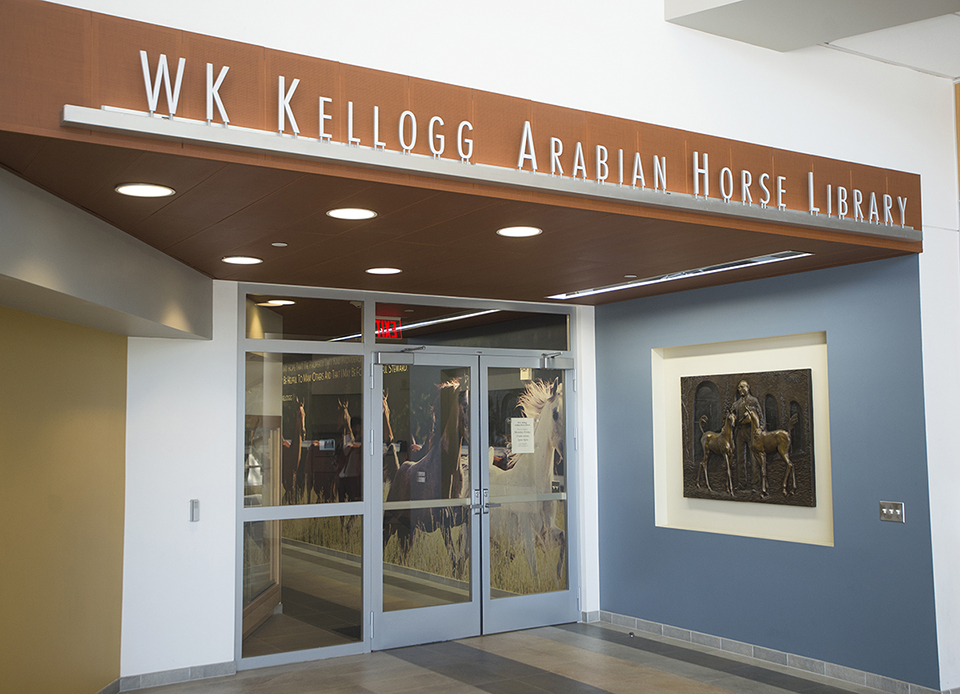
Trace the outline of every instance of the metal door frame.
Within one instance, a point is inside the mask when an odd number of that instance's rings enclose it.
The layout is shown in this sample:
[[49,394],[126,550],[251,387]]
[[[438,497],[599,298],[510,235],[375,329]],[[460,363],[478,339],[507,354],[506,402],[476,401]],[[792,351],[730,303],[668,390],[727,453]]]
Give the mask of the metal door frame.
[[[412,305],[531,311],[566,315],[570,317],[569,349],[560,353],[545,353],[537,349],[478,349],[438,346],[428,348],[431,355],[472,359],[476,365],[479,357],[500,357],[516,363],[527,360],[563,362],[568,366],[551,368],[572,368],[577,351],[578,315],[573,305],[545,304],[512,301],[396,294],[385,292],[237,282],[237,389],[235,458],[237,462],[236,489],[236,532],[234,545],[235,569],[233,589],[235,595],[234,660],[239,670],[321,659],[371,651],[378,624],[372,620],[374,583],[373,559],[381,549],[382,528],[372,526],[382,518],[382,502],[378,514],[373,508],[376,498],[382,497],[381,460],[375,460],[365,468],[363,487],[364,500],[342,505],[335,510],[332,506],[270,507],[255,512],[244,508],[242,474],[244,415],[244,364],[246,352],[337,354],[358,354],[364,356],[364,380],[374,394],[374,361],[378,354],[401,353],[400,347],[377,343],[375,335],[375,302],[401,300]],[[364,519],[362,592],[364,620],[362,641],[353,644],[292,651],[269,655],[243,658],[241,653],[243,533],[243,522],[301,517],[305,515],[325,516],[360,513]],[[248,339],[245,332],[245,300],[248,293],[284,294],[295,297],[348,300],[363,302],[362,342],[346,343],[284,339],[270,340]],[[571,495],[577,493],[581,472],[578,468],[568,482],[569,578],[570,589],[578,594],[581,568],[579,500]],[[366,421],[375,423],[374,427],[364,426],[373,441],[381,428],[380,399],[367,396],[362,412]],[[574,441],[573,451],[577,449],[576,406],[572,397],[568,402],[568,441]]]

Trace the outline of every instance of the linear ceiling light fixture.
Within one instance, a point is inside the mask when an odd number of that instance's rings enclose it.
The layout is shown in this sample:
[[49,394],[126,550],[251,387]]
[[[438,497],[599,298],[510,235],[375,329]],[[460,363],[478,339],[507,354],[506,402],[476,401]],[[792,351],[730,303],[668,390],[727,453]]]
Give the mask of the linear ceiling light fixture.
[[132,182],[120,184],[115,187],[115,192],[132,197],[151,198],[165,197],[174,195],[176,191],[172,188],[164,185],[145,183],[136,183]]
[[[490,309],[463,314],[459,314],[435,319],[426,320],[409,324],[405,324],[401,327],[404,331],[408,331],[424,327],[477,317],[499,312],[499,309]],[[334,342],[339,341],[354,340],[361,337],[361,333],[356,333],[350,335],[334,338],[330,341]],[[385,334],[386,331],[381,330],[374,333],[378,336]]]
[[404,331],[408,331],[424,327],[483,316],[498,312],[498,309],[490,309],[464,314],[450,316],[407,324],[402,325]]
[[783,251],[777,253],[734,261],[726,263],[652,277],[633,280],[601,287],[558,294],[546,297],[550,299],[563,300],[575,299],[610,292],[629,289],[671,281],[690,278],[773,263],[812,255],[811,253],[794,251]]
[[402,272],[402,270],[398,268],[388,267],[375,267],[373,268],[368,268],[365,272],[369,274],[378,275],[391,275],[398,274]]
[[357,208],[339,208],[329,210],[325,213],[330,217],[343,220],[354,220],[352,221],[372,219],[377,216],[377,212],[369,209]]
[[296,303],[292,300],[286,299],[272,299],[256,304],[259,306],[265,306],[276,307],[293,305]]

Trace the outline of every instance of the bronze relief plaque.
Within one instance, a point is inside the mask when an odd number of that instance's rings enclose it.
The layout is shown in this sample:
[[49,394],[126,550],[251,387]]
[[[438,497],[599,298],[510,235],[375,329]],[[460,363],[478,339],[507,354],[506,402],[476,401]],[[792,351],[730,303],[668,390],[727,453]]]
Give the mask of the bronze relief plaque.
[[682,434],[683,438],[683,497],[812,507],[816,507],[811,369],[681,377]]

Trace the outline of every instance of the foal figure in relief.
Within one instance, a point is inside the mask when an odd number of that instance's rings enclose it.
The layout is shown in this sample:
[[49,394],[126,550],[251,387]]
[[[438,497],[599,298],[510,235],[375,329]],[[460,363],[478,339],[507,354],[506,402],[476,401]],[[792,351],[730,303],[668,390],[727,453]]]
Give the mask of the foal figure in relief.
[[699,424],[702,433],[701,444],[704,454],[697,477],[697,486],[700,486],[700,473],[702,470],[706,483],[707,489],[711,491],[708,474],[708,461],[711,453],[715,453],[724,457],[728,482],[727,487],[730,494],[734,494],[731,471],[731,459],[734,454],[734,447],[733,432],[736,421],[735,415],[729,411],[724,418],[724,423],[720,433],[705,431],[705,427],[708,421],[707,415],[703,415],[700,419]]
[[749,421],[751,436],[751,449],[755,457],[760,461],[762,480],[762,494],[767,495],[767,483],[766,466],[768,454],[778,453],[786,464],[785,474],[782,485],[782,493],[786,496],[788,479],[792,476],[794,494],[797,486],[794,467],[789,457],[789,453],[791,442],[790,434],[784,430],[765,431],[761,430],[758,417],[754,412],[748,411],[747,416]]

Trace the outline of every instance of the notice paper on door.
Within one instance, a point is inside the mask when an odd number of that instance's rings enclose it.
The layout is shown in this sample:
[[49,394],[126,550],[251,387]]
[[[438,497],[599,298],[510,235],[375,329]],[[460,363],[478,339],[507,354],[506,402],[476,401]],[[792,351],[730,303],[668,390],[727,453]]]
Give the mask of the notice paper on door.
[[511,452],[514,454],[531,454],[535,452],[534,443],[534,418],[511,418]]

